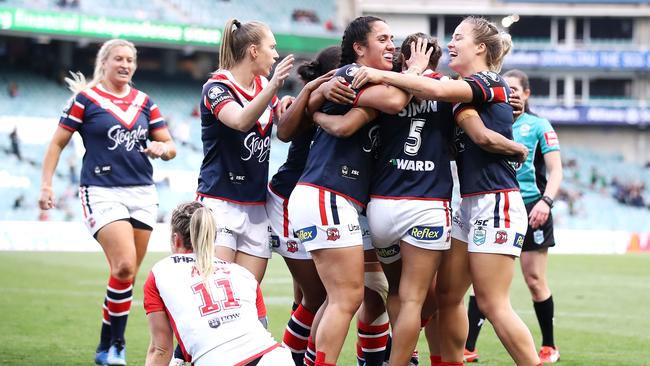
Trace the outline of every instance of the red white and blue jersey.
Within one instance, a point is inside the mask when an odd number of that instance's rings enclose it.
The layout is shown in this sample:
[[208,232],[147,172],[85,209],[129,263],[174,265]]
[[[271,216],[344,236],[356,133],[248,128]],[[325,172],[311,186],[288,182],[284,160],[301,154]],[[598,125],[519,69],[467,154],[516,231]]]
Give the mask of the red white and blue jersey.
[[[512,157],[488,152],[482,149],[471,140],[460,127],[456,127],[455,140],[461,196],[465,196],[513,190],[519,189]],[[512,126],[514,122],[512,107],[507,103],[510,89],[506,82],[496,73],[488,71],[483,71],[464,78],[473,90],[473,100],[469,103],[459,103],[454,106],[454,116],[457,116],[464,108],[475,108],[487,128],[496,132],[509,139],[513,139]]]
[[242,204],[264,204],[266,199],[266,187],[268,180],[268,174],[272,127],[274,114],[273,109],[279,101],[275,96],[255,125],[249,131],[243,132],[229,127],[218,119],[218,115],[224,106],[232,102],[238,103],[242,108],[249,104],[269,82],[266,78],[259,76],[254,79],[254,93],[250,94],[237,83],[230,72],[226,70],[219,70],[204,84],[200,108],[201,113],[202,137],[204,157],[200,171],[197,194],[204,197],[220,199]]
[[[451,200],[453,181],[450,169],[450,152],[452,141],[454,124],[451,103],[413,99],[404,109],[395,115],[380,114],[377,120],[380,125],[380,135],[378,153],[371,185],[371,197],[376,198],[401,199],[436,199]],[[437,73],[431,73],[424,76],[438,79],[442,76]]]
[[[379,126],[372,121],[347,138],[339,138],[331,135],[319,127],[314,136],[305,169],[298,183],[324,189],[345,197],[362,206],[368,202],[371,170],[373,163],[373,150],[378,142]],[[344,115],[355,105],[343,105],[328,101],[321,107],[320,111],[332,115]],[[355,64],[349,64],[339,69],[334,76],[343,76],[350,84],[359,66]],[[362,91],[357,91],[357,97]]]
[[281,166],[271,180],[270,184],[272,191],[285,199],[288,199],[300,178],[304,170],[307,160],[312,140],[316,130],[315,126],[310,128],[294,138],[290,145],[285,163]]
[[59,126],[72,132],[77,131],[81,136],[86,150],[83,158],[80,185],[111,187],[145,185],[153,185],[153,169],[149,159],[143,151],[152,130],[167,127],[157,105],[144,93],[130,86],[127,96],[121,97],[113,95],[100,86],[86,89],[73,97],[60,118]]
[[228,349],[229,354],[223,356],[232,359],[234,364],[278,345],[258,319],[266,317],[266,310],[259,285],[252,273],[237,264],[225,262],[215,258],[213,262],[213,272],[204,280],[196,266],[196,254],[174,254],[157,262],[152,268],[144,285],[144,308],[146,313],[163,312],[167,314],[175,335],[185,355],[195,360],[210,350]]

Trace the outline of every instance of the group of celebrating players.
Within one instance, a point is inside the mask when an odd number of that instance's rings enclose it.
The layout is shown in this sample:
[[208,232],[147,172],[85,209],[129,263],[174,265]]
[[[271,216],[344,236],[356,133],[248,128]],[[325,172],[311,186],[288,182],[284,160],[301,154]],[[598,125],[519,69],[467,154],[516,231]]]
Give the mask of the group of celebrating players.
[[[526,75],[515,70],[499,76],[502,64],[511,47],[510,37],[484,18],[466,17],[457,27],[448,46],[450,68],[460,76],[454,80],[435,72],[443,51],[435,39],[421,33],[412,34],[396,49],[388,23],[379,18],[367,15],[353,20],[344,31],[341,46],[323,49],[313,61],[297,67],[304,86],[297,97],[275,97],[294,66],[292,54],[277,63],[271,79],[267,79],[279,57],[274,36],[265,23],[227,21],[220,49],[219,68],[203,86],[200,103],[203,150],[196,200],[180,204],[172,214],[171,255],[154,265],[144,285],[144,305],[152,332],[146,365],[165,365],[188,361],[196,365],[336,365],[353,316],[357,315],[357,359],[359,365],[406,365],[419,363],[415,344],[424,327],[433,365],[460,365],[478,358],[474,347],[482,317],[488,319],[516,365],[535,365],[560,359],[553,338],[553,301],[545,281],[547,248],[554,245],[550,210],[561,179],[559,142],[549,122],[529,113],[527,102],[530,92]],[[40,207],[53,208],[52,177],[61,152],[75,131],[80,132],[86,148],[80,180],[80,193],[85,223],[104,250],[110,267],[101,334],[94,362],[101,365],[126,365],[125,331],[135,277],[154,226],[158,201],[149,158],[173,159],[177,153],[158,107],[147,95],[129,85],[136,67],[136,48],[126,40],[110,40],[99,49],[93,79],[88,83],[80,73],[67,80],[75,95],[64,112],[44,160]],[[272,250],[282,255],[293,277],[295,302],[281,345],[266,331],[266,312],[260,288]],[[544,336],[542,351],[537,353],[530,331],[512,309],[508,295],[516,261],[523,248],[522,265]],[[269,182],[268,165],[273,123],[281,140],[291,143],[286,161]],[[461,196],[460,208],[452,215],[452,160],[456,160]],[[463,300],[471,284],[474,290],[468,319]],[[549,184],[539,161],[549,166]],[[514,136],[526,141],[526,145],[513,141],[513,121],[516,128]],[[179,344],[174,352],[173,333]]]

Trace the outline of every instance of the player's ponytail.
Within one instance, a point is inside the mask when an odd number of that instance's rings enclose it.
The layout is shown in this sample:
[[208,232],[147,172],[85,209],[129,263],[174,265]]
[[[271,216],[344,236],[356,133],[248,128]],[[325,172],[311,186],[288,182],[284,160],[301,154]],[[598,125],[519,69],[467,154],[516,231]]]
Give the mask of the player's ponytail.
[[478,17],[470,16],[463,19],[463,23],[471,24],[473,28],[474,43],[478,45],[482,43],[486,46],[485,60],[490,71],[500,73],[502,66],[505,56],[509,53],[512,48],[512,41],[510,35],[504,31],[500,31],[495,24],[484,18]]
[[221,41],[219,57],[219,68],[228,70],[244,59],[251,44],[260,45],[263,38],[265,30],[271,31],[266,24],[257,21],[253,21],[246,23],[242,23],[234,18],[230,18],[225,24]]
[[216,229],[214,218],[210,209],[204,206],[195,211],[191,216],[190,225],[190,234],[193,250],[196,256],[197,264],[197,269],[204,280],[208,278],[213,271],[215,231]]
[[309,82],[319,77],[336,68],[340,58],[341,52],[340,47],[335,46],[331,46],[321,50],[314,60],[305,63],[298,67],[297,72],[298,74],[304,82]]
[[96,57],[93,78],[89,83],[81,72],[74,72],[70,71],[71,77],[64,78],[64,80],[68,86],[68,87],[75,95],[88,88],[91,88],[99,84],[104,79],[104,65],[108,58],[112,49],[119,46],[124,46],[128,47],[133,51],[134,59],[134,67],[137,67],[137,50],[132,42],[121,39],[112,39],[102,44],[98,52]]

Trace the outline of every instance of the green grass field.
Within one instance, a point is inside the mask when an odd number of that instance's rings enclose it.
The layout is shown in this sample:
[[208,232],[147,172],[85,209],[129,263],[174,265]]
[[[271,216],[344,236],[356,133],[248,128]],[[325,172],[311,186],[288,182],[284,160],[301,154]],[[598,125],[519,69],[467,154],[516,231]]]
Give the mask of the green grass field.
[[[102,253],[0,252],[0,365],[90,365],[98,339],[102,301],[107,278],[107,266]],[[557,256],[550,257],[549,275],[556,306],[556,339],[561,351],[561,365],[650,365],[650,255],[602,256]],[[290,277],[281,259],[277,255],[271,262],[263,285],[273,335],[280,340],[289,314],[292,289]],[[142,266],[127,330],[128,360],[130,365],[143,365],[149,339],[145,316],[142,307],[142,285],[148,270],[164,253],[150,253]],[[478,346],[481,358],[479,365],[510,365],[512,362],[488,324],[483,330]],[[532,330],[537,344],[540,337],[530,298],[519,274],[513,286],[512,297],[515,308]],[[354,365],[353,343],[355,336],[350,332],[339,365]],[[421,335],[419,346],[423,366],[429,364],[426,343]]]

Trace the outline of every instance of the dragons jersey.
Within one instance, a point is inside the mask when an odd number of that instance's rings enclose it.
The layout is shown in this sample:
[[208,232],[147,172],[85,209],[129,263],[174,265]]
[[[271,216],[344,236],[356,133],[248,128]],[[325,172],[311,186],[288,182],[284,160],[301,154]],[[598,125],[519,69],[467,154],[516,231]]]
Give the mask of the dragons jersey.
[[[304,171],[297,184],[309,185],[331,191],[352,200],[356,203],[365,206],[369,198],[369,190],[372,161],[372,152],[378,140],[378,125],[372,121],[347,138],[339,138],[331,135],[319,127],[315,133]],[[355,105],[342,105],[327,101],[321,108],[322,112],[333,115],[344,115]],[[359,66],[355,64],[350,64],[338,69],[335,75],[343,77],[349,84],[353,80],[353,76]],[[357,92],[357,98],[363,90]]]
[[94,186],[115,187],[153,184],[152,174],[154,169],[144,151],[152,129],[167,128],[158,107],[145,93],[131,87],[125,97],[118,97],[98,85],[76,94],[70,101],[59,121],[59,126],[72,132],[77,131],[81,136],[86,150],[83,157],[80,184],[86,186]]
[[312,127],[293,139],[290,145],[287,156],[286,162],[279,168],[277,173],[273,177],[270,184],[274,192],[286,199],[290,197],[291,193],[295,187],[303,172],[309,152],[311,143],[316,129]]
[[556,133],[548,120],[528,113],[524,113],[514,123],[513,128],[514,140],[525,145],[529,149],[529,154],[527,159],[517,171],[517,177],[520,187],[523,200],[527,204],[540,198],[546,187],[546,168],[543,155],[550,152],[560,150],[560,144]]
[[[515,169],[507,156],[488,152],[482,149],[469,138],[460,127],[456,127],[455,140],[461,196],[480,194],[511,190],[518,190],[518,186]],[[471,86],[473,93],[473,100],[469,103],[459,103],[454,105],[454,116],[458,115],[464,108],[475,108],[487,128],[501,134],[507,138],[512,140],[513,111],[508,101],[510,90],[507,84],[498,74],[488,71],[484,71],[472,75],[463,79]]]
[[219,112],[226,104],[234,102],[245,108],[269,83],[263,76],[256,77],[254,83],[254,93],[250,94],[237,83],[229,71],[219,70],[203,87],[200,109],[201,113],[202,137],[204,157],[200,171],[197,193],[202,196],[246,204],[264,204],[266,197],[266,186],[268,179],[268,172],[273,116],[273,110],[278,101],[275,96],[255,125],[249,131],[243,132],[230,128],[218,119]]
[[[371,197],[385,198],[432,199],[451,199],[453,182],[450,169],[450,151],[454,125],[451,103],[414,99],[399,113],[395,115],[380,114],[376,122],[380,123],[378,157],[375,163],[371,187]],[[442,76],[436,73],[424,75],[438,80]]]
[[[259,285],[252,274],[239,265],[215,259],[213,263],[213,272],[204,282],[195,265],[196,255],[192,254],[174,254],[156,263],[151,270],[144,286],[144,309],[147,314],[159,311],[166,312],[178,341],[186,355],[195,360],[207,352],[221,346],[229,350],[228,358],[239,361],[245,359],[277,344],[258,319],[267,315]],[[232,344],[240,343],[244,346],[233,349]]]

